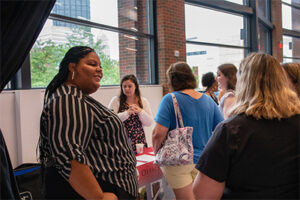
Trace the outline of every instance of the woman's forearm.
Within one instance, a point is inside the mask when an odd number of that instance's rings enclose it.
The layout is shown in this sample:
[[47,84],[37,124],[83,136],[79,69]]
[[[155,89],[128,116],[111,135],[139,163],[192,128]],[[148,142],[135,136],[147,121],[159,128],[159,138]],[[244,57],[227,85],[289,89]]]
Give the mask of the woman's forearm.
[[169,129],[164,126],[158,123],[157,122],[153,130],[152,135],[152,142],[154,153],[156,154],[159,149],[160,148],[162,143],[165,139],[167,135],[168,131],[168,130]]

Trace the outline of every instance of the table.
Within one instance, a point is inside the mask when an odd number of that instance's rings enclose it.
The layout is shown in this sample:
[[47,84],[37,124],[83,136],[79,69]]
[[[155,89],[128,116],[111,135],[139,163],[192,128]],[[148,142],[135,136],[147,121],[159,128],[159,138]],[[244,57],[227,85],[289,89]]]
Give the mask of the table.
[[155,156],[152,147],[148,147],[150,148],[145,148],[143,149],[143,153],[139,154],[136,155],[137,163],[138,176],[139,190],[142,194],[142,192],[146,192],[146,198],[147,200],[154,199],[159,199],[159,195],[163,192],[162,189],[162,181],[163,175],[161,169],[156,165],[154,163]]

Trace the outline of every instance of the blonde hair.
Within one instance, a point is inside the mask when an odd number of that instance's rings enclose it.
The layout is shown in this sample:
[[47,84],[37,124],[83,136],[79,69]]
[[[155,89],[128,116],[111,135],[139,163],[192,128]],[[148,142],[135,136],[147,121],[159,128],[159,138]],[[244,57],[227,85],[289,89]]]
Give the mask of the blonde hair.
[[238,74],[238,78],[236,92],[236,104],[231,108],[230,116],[244,113],[249,116],[250,115],[257,119],[263,118],[268,119],[275,119],[288,118],[296,114],[300,114],[300,102],[295,92],[294,92],[288,87],[287,78],[284,74],[283,68],[281,67],[279,62],[271,55],[260,53],[252,53],[241,62]]
[[282,64],[282,66],[286,72],[290,79],[298,96],[300,99],[300,64],[296,63],[284,63],[286,64]]

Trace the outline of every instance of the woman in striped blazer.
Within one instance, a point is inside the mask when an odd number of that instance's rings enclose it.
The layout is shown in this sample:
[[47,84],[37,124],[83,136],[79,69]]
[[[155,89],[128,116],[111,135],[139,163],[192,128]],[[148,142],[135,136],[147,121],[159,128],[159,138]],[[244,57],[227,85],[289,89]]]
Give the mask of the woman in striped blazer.
[[103,76],[100,59],[94,50],[88,47],[82,46],[71,47],[60,64],[60,68],[58,73],[50,83],[47,88],[45,93],[43,110],[40,121],[40,138],[39,145],[40,161],[43,167],[45,196],[46,199],[121,199],[134,199],[137,195],[138,186],[136,174],[136,159],[128,141],[126,132],[119,117],[89,95],[97,91],[100,86],[100,81]]

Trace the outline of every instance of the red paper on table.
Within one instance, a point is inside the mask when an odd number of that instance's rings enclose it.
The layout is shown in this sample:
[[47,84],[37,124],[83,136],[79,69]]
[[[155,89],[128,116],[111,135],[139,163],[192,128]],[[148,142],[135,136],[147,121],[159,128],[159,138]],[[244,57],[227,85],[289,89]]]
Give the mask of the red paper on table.
[[[152,147],[148,147],[150,148],[144,148],[143,153],[141,154],[137,154],[136,157],[138,162],[143,162],[144,164],[137,166],[138,174],[138,178],[139,186],[142,186],[152,182],[158,180],[162,178],[162,173],[160,167],[154,164],[154,155]],[[143,157],[144,156],[145,158],[145,155],[153,161],[149,161],[149,162],[142,159],[139,161],[139,156]],[[153,157],[152,159],[150,158]]]

